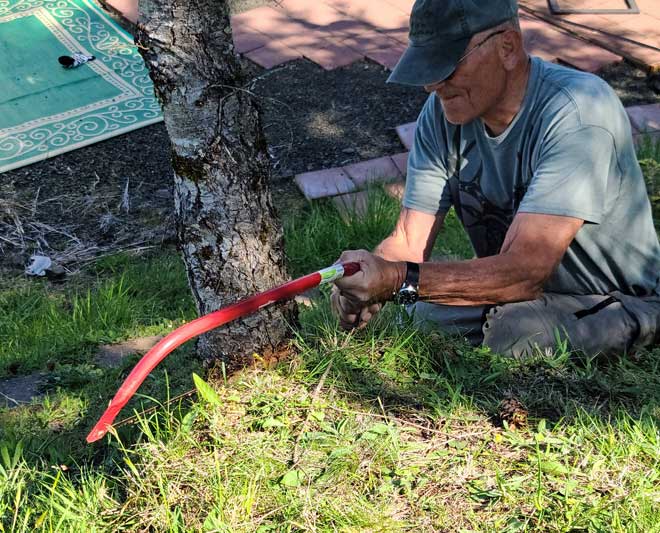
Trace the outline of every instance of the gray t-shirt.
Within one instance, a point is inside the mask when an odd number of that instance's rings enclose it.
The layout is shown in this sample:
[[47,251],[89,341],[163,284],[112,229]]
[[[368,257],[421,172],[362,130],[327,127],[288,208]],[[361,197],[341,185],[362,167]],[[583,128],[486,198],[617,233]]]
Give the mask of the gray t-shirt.
[[560,265],[545,285],[545,291],[572,294],[606,294],[616,290],[636,296],[660,294],[660,245],[653,223],[650,203],[634,148],[629,120],[620,101],[612,89],[598,77],[543,61],[535,57],[532,61],[528,87],[521,109],[506,131],[496,137],[489,136],[480,118],[460,127],[445,121],[440,100],[434,93],[430,95],[418,119],[414,144],[409,157],[407,182],[403,206],[434,215],[446,212],[453,205],[479,258],[499,253],[506,233],[517,211],[575,217],[586,221],[567,251]]

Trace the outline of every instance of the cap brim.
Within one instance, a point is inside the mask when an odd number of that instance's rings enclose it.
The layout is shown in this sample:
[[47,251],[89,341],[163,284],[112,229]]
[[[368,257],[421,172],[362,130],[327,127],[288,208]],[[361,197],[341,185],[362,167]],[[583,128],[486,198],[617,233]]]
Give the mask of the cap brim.
[[436,45],[430,46],[417,46],[411,43],[401,57],[387,80],[388,83],[395,83],[414,86],[423,86],[444,80],[453,73],[460,58],[466,49],[471,38],[467,38],[457,41],[453,41],[440,46]]

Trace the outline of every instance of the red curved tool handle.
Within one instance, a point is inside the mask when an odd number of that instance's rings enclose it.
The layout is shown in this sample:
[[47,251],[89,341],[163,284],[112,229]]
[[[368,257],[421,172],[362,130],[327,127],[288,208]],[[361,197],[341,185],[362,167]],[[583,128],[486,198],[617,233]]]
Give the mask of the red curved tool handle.
[[[124,407],[150,373],[166,356],[183,343],[197,336],[236,319],[250,314],[265,306],[278,301],[289,299],[319,285],[322,279],[320,271],[302,277],[275,288],[263,292],[196,319],[171,332],[146,353],[133,369],[117,392],[104,413],[86,438],[88,443],[98,440],[106,434],[120,410]],[[351,276],[360,270],[360,263],[347,263],[343,265],[344,272],[343,276]]]

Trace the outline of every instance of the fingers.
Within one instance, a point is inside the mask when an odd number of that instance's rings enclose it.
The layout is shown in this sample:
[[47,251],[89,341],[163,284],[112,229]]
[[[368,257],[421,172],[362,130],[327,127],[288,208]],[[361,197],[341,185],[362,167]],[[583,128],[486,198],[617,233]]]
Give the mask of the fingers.
[[366,304],[369,297],[367,274],[374,269],[368,266],[373,261],[370,253],[365,250],[349,250],[342,253],[339,259],[340,262],[356,262],[360,264],[360,271],[351,276],[344,277],[339,279],[334,282],[337,287],[342,291],[342,295],[356,301],[360,301]]
[[342,253],[338,261],[342,263],[351,262],[364,262],[372,254],[365,250],[347,250]]
[[341,327],[346,330],[365,327],[368,323],[382,308],[382,304],[374,304],[366,306],[342,295],[341,291],[337,287],[333,287],[331,295],[331,303],[334,314],[339,318],[339,322]]
[[358,324],[358,329],[364,328],[368,323],[382,308],[382,304],[378,303],[366,307],[362,309],[359,315]]
[[357,323],[359,310],[353,310],[350,306],[349,301],[341,295],[341,293],[337,287],[333,286],[331,297],[331,305],[333,313],[339,318],[340,325],[344,330],[353,329]]
[[361,308],[372,303],[388,301],[400,286],[406,273],[401,270],[405,269],[405,264],[397,261],[388,261],[376,255],[363,250],[343,252],[340,257],[340,262],[360,262],[360,271],[351,276],[343,277],[334,281],[335,285],[341,290],[342,295],[356,302],[361,302]]

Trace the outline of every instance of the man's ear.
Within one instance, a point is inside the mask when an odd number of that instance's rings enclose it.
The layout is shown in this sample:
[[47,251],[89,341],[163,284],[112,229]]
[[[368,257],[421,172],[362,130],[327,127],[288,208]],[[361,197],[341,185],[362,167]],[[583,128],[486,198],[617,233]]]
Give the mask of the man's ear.
[[510,30],[501,35],[498,50],[501,63],[507,71],[511,71],[517,67],[521,57],[523,48],[522,34],[519,32],[514,30]]

